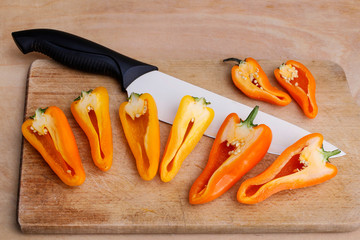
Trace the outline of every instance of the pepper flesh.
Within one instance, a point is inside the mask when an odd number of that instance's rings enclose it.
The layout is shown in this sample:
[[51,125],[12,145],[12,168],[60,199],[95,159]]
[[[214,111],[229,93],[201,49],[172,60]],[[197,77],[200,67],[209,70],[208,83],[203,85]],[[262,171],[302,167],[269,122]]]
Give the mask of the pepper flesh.
[[113,153],[113,149],[112,132],[109,109],[109,96],[105,87],[98,87],[93,90],[81,93],[81,96],[76,99],[71,105],[71,111],[75,119],[86,135],[90,143],[91,153],[94,164],[103,171],[107,171],[112,167]]
[[316,101],[315,95],[316,87],[316,83],[314,78],[310,71],[301,63],[293,60],[289,60],[278,68],[274,70],[274,75],[277,80],[289,93],[292,96],[302,109],[305,115],[310,118],[315,118],[318,112],[318,107]]
[[271,143],[272,137],[272,133],[270,128],[263,124],[254,126],[253,121],[257,114],[258,110],[258,106],[256,106],[245,121],[241,120],[236,113],[229,114],[221,126],[218,132],[212,147],[207,165],[201,174],[192,185],[189,194],[189,202],[192,204],[202,204],[213,200],[219,197],[234,185],[238,180],[255,166],[266,154]]
[[307,187],[322,183],[334,177],[337,173],[337,168],[328,162],[329,157],[340,153],[340,150],[336,150],[329,152],[324,151],[322,147],[323,137],[320,133],[313,133],[302,138],[285,150],[264,172],[253,178],[248,179],[241,184],[237,194],[237,200],[242,203],[249,204],[254,204],[262,201],[266,199],[277,192],[289,189],[294,189]]
[[85,179],[85,173],[82,164],[75,138],[65,115],[62,110],[55,106],[51,106],[46,109],[37,109],[33,119],[27,119],[22,125],[22,133],[25,138],[41,155],[50,167],[61,180],[66,184],[70,186],[77,186],[82,184]]
[[191,152],[193,150],[212,121],[214,117],[214,110],[206,106],[208,105],[204,98],[197,98],[187,95],[182,98],[171,129],[160,166],[160,177],[163,182],[169,182],[174,178],[179,171],[184,160]]
[[263,101],[282,106],[288,105],[291,101],[291,97],[286,93],[282,91],[271,85],[265,73],[258,62],[252,58],[246,58],[245,60],[241,60],[234,58],[229,58],[222,61],[235,61],[239,64],[234,66],[231,71],[232,80],[236,87],[249,97],[258,100]]
[[141,178],[148,181],[154,178],[158,170],[160,155],[160,130],[157,109],[155,101],[151,95],[147,93],[141,94],[132,93],[129,98],[129,102],[124,102],[120,105],[119,112],[120,119],[122,124],[126,139],[135,158],[138,172]]

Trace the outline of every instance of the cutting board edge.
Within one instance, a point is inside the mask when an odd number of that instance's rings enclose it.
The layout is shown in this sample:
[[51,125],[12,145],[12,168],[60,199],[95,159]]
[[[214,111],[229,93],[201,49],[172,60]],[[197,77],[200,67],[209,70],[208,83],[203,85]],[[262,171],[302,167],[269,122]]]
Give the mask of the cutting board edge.
[[[352,222],[351,224],[347,223],[328,225],[330,224],[318,225],[307,224],[301,225],[290,224],[288,225],[284,225],[280,228],[279,226],[264,225],[248,226],[235,225],[201,226],[193,226],[175,225],[171,226],[167,225],[159,226],[134,225],[130,227],[126,225],[122,226],[108,226],[95,225],[51,226],[42,226],[35,224],[20,224],[21,231],[25,234],[103,234],[179,234],[257,234],[280,233],[342,233],[356,231],[360,226],[360,222]],[[262,230],[258,231],[260,227]]]
[[[22,136],[19,163],[19,170],[17,194],[16,213],[16,222],[22,232],[24,232],[23,229],[23,225],[21,221],[21,214],[20,210],[21,200],[21,181],[23,174],[22,175],[23,167],[23,162],[24,146],[25,140],[24,136]],[[29,84],[30,80],[29,77],[32,67],[36,62],[45,60],[46,61],[48,60],[44,59],[35,59],[30,65],[28,69],[27,74],[25,86],[25,96],[24,100],[23,117],[23,123],[26,119],[26,113],[28,106],[28,96]]]

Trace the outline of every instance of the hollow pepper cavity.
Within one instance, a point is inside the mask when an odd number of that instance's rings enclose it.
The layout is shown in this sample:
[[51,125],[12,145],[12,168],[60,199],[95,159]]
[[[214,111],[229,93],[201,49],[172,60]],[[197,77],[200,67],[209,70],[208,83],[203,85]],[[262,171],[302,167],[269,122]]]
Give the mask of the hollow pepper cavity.
[[80,96],[73,101],[71,105],[71,111],[75,119],[86,135],[90,144],[92,158],[95,165],[104,172],[111,168],[113,159],[113,149],[112,132],[109,109],[109,96],[105,87],[98,87],[93,90],[86,91],[82,91]]
[[25,138],[41,155],[50,167],[61,180],[66,184],[70,186],[77,186],[82,184],[85,179],[85,175],[75,138],[65,115],[61,109],[55,106],[52,106],[44,109],[40,108],[36,110],[35,115],[25,121],[22,125],[22,133]]
[[151,95],[147,93],[142,94],[132,93],[127,102],[123,102],[120,106],[119,110],[119,114],[123,129],[128,143],[136,161],[137,170],[141,178],[147,181],[153,179],[157,172],[159,164],[160,154],[160,130],[157,109],[155,101]]
[[171,129],[160,166],[160,177],[163,182],[169,182],[174,178],[180,169],[183,162],[187,156],[191,153],[214,118],[214,110],[206,106],[209,104],[204,98],[198,98],[187,95],[182,98]]
[[337,168],[329,162],[328,158],[341,152],[340,150],[328,151],[324,151],[322,146],[323,140],[323,136],[318,133],[313,133],[302,138],[288,148],[263,172],[257,176],[246,180],[241,185],[237,194],[237,200],[242,203],[249,204],[254,204],[262,201],[274,194],[280,191],[307,187],[322,183],[336,176],[337,172]]
[[272,139],[272,133],[270,128],[264,124],[256,125],[253,122],[257,114],[259,106],[256,106],[252,111],[245,121],[241,120],[236,113],[229,114],[221,126],[214,141],[206,167],[193,184],[189,193],[189,202],[192,204],[202,204],[213,200],[219,197],[229,189],[244,175],[249,171],[264,157],[268,150]]
[[232,80],[236,87],[249,97],[258,100],[263,101],[282,106],[288,105],[291,101],[291,97],[286,93],[282,91],[271,85],[265,73],[258,62],[252,58],[247,58],[244,60],[240,60],[236,58],[230,58],[223,60],[225,62],[230,61],[234,61],[238,64],[234,66],[231,71]]
[[293,60],[289,60],[278,68],[274,70],[274,75],[277,80],[289,93],[295,100],[299,105],[303,111],[306,116],[310,118],[315,118],[318,112],[318,107],[316,101],[315,95],[316,87],[316,83],[314,78],[310,71],[301,63]]

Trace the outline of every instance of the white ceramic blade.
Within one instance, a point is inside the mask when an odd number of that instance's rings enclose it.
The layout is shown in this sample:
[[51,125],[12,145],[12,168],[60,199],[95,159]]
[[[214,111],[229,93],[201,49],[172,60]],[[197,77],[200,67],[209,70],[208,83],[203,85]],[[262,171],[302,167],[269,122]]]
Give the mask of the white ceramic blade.
[[[204,97],[207,101],[212,103],[208,106],[215,110],[215,116],[213,121],[206,131],[204,135],[215,138],[218,131],[222,123],[228,115],[233,112],[237,113],[241,119],[246,119],[253,108],[227,98],[173,77],[159,71],[152,71],[141,76],[131,83],[126,90],[129,96],[132,92],[139,93],[148,93],[152,95],[157,105],[159,120],[172,124],[174,119],[180,102],[183,96],[188,95],[196,97]],[[263,112],[259,111],[253,123],[261,123],[265,124],[272,129],[273,138],[268,152],[279,155],[288,147],[304,136],[310,133],[302,128]],[[325,140],[323,144],[325,150],[330,151],[339,149]],[[343,151],[334,157],[346,155]]]

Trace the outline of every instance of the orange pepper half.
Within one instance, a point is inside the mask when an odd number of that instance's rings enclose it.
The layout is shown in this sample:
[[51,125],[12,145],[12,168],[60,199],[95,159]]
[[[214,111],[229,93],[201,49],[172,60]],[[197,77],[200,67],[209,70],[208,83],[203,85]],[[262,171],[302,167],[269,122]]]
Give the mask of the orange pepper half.
[[113,152],[112,131],[109,110],[109,96],[105,87],[99,87],[92,90],[86,91],[82,91],[80,96],[71,103],[71,111],[75,119],[85,133],[89,141],[91,150],[92,159],[96,166],[103,171],[109,170],[112,165],[113,156]]
[[248,179],[241,184],[237,194],[237,200],[242,203],[248,204],[252,204],[260,202],[266,199],[277,192],[289,189],[294,189],[307,187],[322,183],[334,177],[337,173],[337,169],[334,165],[330,164],[328,158],[341,152],[340,150],[336,150],[328,152],[322,148],[323,136],[318,133],[313,133],[302,138],[288,148],[261,174],[253,178]]
[[82,184],[85,179],[85,173],[82,164],[75,138],[64,113],[58,107],[52,106],[45,109],[37,109],[35,114],[31,119],[27,119],[22,125],[22,133],[25,138],[42,156],[47,163],[59,178],[66,184],[70,186],[77,186]]
[[292,96],[302,109],[305,115],[310,118],[315,118],[318,112],[318,109],[315,96],[316,85],[314,77],[311,73],[304,65],[299,62],[293,60],[289,60],[278,68],[274,70],[274,75],[277,80],[289,93]]
[[225,62],[230,61],[234,61],[238,63],[237,65],[233,66],[231,73],[233,82],[237,88],[250,98],[271,103],[282,106],[288,105],[291,101],[291,97],[286,93],[282,91],[271,85],[265,73],[258,62],[252,58],[246,58],[245,60],[241,60],[234,58],[230,58],[223,60]]
[[141,178],[145,180],[149,180],[153,179],[157,172],[159,163],[160,153],[160,132],[158,116],[156,104],[152,96],[147,93],[141,94],[132,93],[129,98],[128,102],[124,102],[120,105],[119,114],[126,139],[135,158],[138,172]]
[[163,182],[169,182],[174,178],[179,171],[183,162],[195,147],[214,118],[214,110],[206,106],[209,104],[204,98],[198,98],[187,95],[182,98],[171,129],[160,166],[160,177]]
[[229,114],[223,123],[218,132],[212,147],[207,165],[201,174],[192,185],[189,194],[189,202],[192,204],[202,204],[213,200],[219,197],[234,185],[240,178],[254,167],[266,154],[271,143],[272,137],[272,133],[270,128],[263,124],[254,126],[253,121],[257,114],[258,110],[258,106],[256,106],[244,122],[234,113]]

